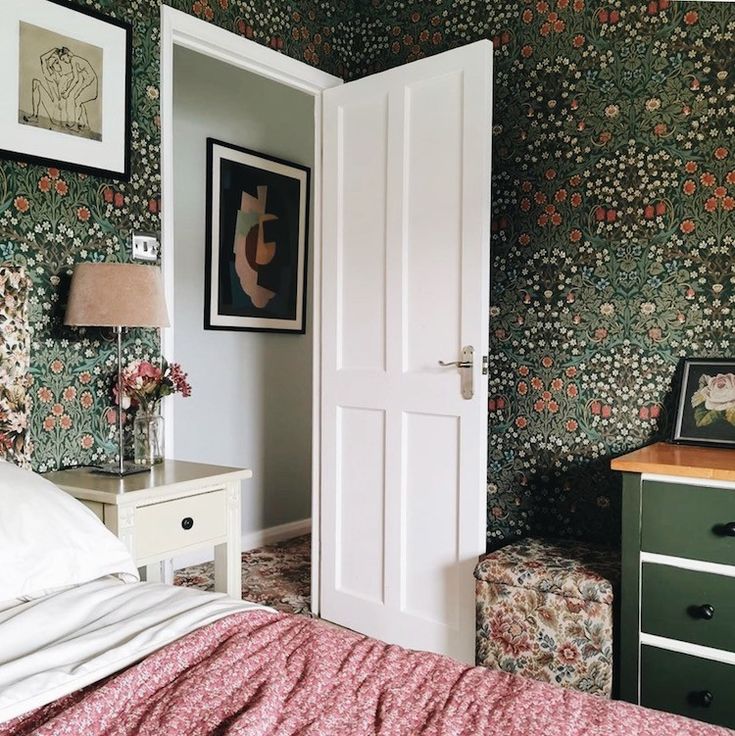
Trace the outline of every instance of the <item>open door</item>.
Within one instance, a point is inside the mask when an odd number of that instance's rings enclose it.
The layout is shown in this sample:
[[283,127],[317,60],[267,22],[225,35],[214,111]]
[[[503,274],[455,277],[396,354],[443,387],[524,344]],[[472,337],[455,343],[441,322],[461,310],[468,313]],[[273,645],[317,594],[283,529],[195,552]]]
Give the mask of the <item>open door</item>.
[[448,654],[469,663],[474,661],[474,563],[485,548],[486,512],[487,386],[484,365],[488,341],[492,45],[483,41],[324,91],[322,346],[322,425],[321,614],[326,619],[392,643]]

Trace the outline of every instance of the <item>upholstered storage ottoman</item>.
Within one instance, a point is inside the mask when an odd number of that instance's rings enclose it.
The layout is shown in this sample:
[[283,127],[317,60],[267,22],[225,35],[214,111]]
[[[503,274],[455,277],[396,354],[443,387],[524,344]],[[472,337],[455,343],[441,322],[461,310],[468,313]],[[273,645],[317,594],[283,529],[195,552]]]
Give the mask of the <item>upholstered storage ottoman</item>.
[[477,664],[564,686],[588,693],[610,697],[612,691],[613,665],[613,591],[617,586],[620,573],[619,554],[611,549],[558,540],[525,539],[488,554],[481,558],[475,570],[477,623],[476,632],[476,654]]

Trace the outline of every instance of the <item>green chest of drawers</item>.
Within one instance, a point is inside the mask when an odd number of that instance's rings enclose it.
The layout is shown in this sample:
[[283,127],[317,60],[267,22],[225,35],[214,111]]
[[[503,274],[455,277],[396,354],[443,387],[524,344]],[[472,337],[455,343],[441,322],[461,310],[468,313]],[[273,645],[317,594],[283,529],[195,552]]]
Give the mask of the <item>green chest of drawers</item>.
[[623,471],[622,586],[620,638],[620,694],[624,700],[735,729],[735,600],[735,450],[674,446],[660,443],[612,461],[612,468]]

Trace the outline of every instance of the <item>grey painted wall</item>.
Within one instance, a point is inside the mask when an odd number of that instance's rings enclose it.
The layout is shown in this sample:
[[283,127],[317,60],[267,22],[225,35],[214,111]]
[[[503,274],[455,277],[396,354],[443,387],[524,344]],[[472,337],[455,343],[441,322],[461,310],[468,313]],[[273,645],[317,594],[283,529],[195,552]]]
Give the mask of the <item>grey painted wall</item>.
[[312,294],[308,293],[306,336],[203,330],[205,234],[206,138],[211,137],[311,167],[313,163],[314,129],[314,98],[188,50],[177,48],[174,55],[175,257],[174,320],[175,357],[189,373],[194,392],[190,399],[175,398],[174,452],[177,459],[253,468],[254,478],[243,485],[243,533],[309,517],[311,498],[311,428]]

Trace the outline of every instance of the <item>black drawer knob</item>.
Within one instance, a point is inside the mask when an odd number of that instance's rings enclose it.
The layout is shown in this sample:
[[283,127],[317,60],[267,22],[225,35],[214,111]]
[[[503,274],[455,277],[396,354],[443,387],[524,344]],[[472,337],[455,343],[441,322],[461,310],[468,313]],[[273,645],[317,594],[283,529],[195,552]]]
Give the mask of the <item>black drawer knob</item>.
[[715,612],[714,607],[708,603],[691,607],[690,612],[693,617],[699,619],[708,621],[713,619]]
[[711,691],[707,690],[691,692],[688,699],[691,705],[707,708],[710,707],[713,701],[713,695]]
[[184,530],[189,530],[193,528],[194,522],[193,518],[189,517],[186,517],[182,520],[181,525]]
[[716,529],[721,536],[731,537],[735,537],[735,520],[718,526]]

